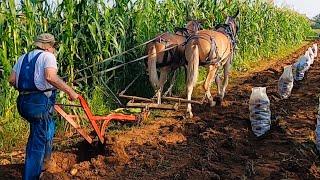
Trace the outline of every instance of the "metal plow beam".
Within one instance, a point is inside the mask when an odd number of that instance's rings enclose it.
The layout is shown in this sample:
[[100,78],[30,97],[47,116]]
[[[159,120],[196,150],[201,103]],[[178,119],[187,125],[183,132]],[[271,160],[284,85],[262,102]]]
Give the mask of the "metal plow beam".
[[141,118],[141,115],[144,116],[146,115],[142,114],[138,115],[127,114],[117,113],[113,113],[103,116],[98,116],[94,115],[89,107],[89,106],[85,99],[81,96],[79,96],[80,105],[70,105],[56,104],[54,107],[55,111],[61,115],[64,118],[85,138],[87,142],[91,144],[93,142],[93,138],[88,134],[86,130],[79,125],[76,120],[81,118],[79,117],[81,116],[67,114],[63,109],[62,106],[71,106],[81,108],[83,109],[86,115],[86,117],[85,118],[89,120],[95,133],[98,137],[101,143],[104,144],[104,137],[105,131],[111,121],[128,122],[139,122]]

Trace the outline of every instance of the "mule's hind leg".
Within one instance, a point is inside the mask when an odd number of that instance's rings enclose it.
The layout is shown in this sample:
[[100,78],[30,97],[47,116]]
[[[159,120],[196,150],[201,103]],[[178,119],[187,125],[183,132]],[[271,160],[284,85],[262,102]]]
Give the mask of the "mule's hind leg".
[[205,91],[205,97],[208,98],[209,102],[211,107],[215,106],[216,103],[213,100],[213,98],[210,91],[211,87],[211,85],[216,75],[217,69],[217,65],[209,65],[209,71],[203,87],[204,87]]
[[[188,82],[187,85],[187,89],[186,87],[187,91],[187,100],[191,100],[192,93],[193,91],[194,83],[192,82]],[[188,103],[187,106],[187,117],[188,115],[191,119],[193,116],[192,109],[191,104],[192,103]]]
[[168,89],[164,94],[164,96],[167,96],[169,93],[169,96],[172,96],[172,89],[176,80],[177,69],[175,70],[174,71],[173,76],[171,81],[170,84],[169,88]]
[[163,68],[161,68],[160,71],[159,87],[160,88],[156,91],[157,101],[158,104],[161,104],[161,95],[164,87],[164,83],[165,84],[167,80],[167,76],[169,71],[169,68],[165,67]]
[[217,87],[217,91],[218,93],[216,94],[221,94],[221,79],[219,75],[218,70],[216,72],[215,78],[215,82]]
[[224,69],[224,76],[222,84],[222,90],[218,96],[219,99],[222,103],[223,98],[224,98],[227,85],[228,85],[229,75],[230,70],[231,66],[231,61],[232,57],[229,57],[229,58],[223,67]]

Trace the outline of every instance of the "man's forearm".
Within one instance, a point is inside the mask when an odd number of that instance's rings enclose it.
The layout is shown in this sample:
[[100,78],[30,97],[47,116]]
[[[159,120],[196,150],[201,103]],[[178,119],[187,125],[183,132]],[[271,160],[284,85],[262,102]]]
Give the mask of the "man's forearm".
[[63,91],[69,95],[72,93],[75,93],[73,89],[64,82],[59,76],[56,76],[50,79],[47,79],[48,82],[55,87]]

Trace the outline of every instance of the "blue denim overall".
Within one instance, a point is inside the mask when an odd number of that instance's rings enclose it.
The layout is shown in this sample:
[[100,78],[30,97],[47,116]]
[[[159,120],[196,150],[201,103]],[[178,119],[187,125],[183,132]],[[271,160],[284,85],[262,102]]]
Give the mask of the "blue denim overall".
[[26,54],[23,60],[21,67],[18,81],[18,85],[19,95],[17,101],[17,106],[19,114],[30,123],[30,132],[27,145],[24,170],[23,179],[28,180],[39,179],[40,174],[42,169],[43,163],[46,158],[50,158],[51,153],[52,149],[52,143],[55,129],[55,125],[54,121],[52,117],[53,111],[53,106],[55,102],[55,90],[52,91],[52,95],[48,98],[44,93],[44,92],[49,90],[41,91],[36,87],[34,80],[35,65],[39,56],[43,52],[39,52],[35,57],[28,61],[29,54]]

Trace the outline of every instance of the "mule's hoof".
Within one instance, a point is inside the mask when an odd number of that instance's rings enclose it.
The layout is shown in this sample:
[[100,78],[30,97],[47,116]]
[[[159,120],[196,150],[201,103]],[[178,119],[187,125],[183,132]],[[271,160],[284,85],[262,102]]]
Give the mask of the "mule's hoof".
[[204,96],[200,102],[204,104],[208,103],[208,99],[205,97]]
[[217,105],[217,102],[215,101],[213,101],[210,103],[210,107],[213,107]]
[[216,97],[215,99],[216,99],[215,103],[216,101],[216,106],[221,106],[222,102],[223,99],[220,97]]
[[194,113],[190,112],[186,114],[186,118],[189,119],[193,118],[193,114]]
[[157,104],[161,104],[161,98],[160,93],[157,97]]
[[172,92],[170,90],[166,91],[163,95],[163,97],[167,97],[172,95]]

